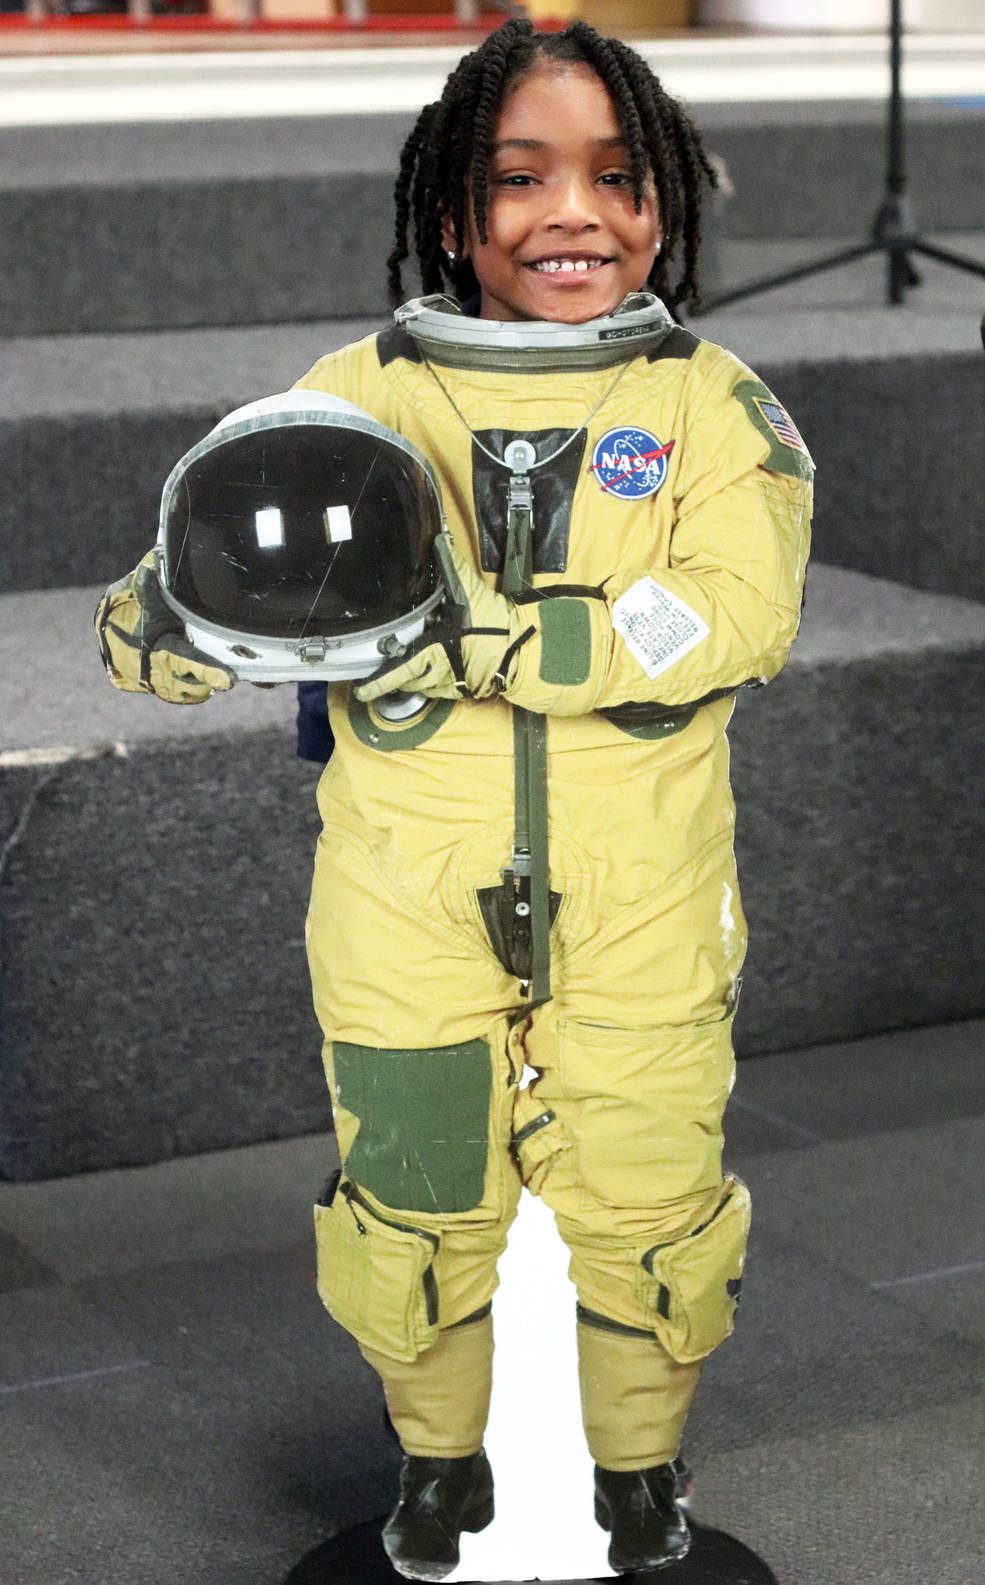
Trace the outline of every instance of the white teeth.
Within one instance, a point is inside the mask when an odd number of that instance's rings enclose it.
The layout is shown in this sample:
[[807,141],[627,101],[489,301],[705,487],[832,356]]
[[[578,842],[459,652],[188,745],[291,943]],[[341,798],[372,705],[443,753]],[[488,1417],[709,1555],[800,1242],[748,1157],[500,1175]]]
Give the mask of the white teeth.
[[588,259],[549,259],[534,263],[533,268],[542,273],[571,272],[585,272],[601,265],[604,261],[600,258]]

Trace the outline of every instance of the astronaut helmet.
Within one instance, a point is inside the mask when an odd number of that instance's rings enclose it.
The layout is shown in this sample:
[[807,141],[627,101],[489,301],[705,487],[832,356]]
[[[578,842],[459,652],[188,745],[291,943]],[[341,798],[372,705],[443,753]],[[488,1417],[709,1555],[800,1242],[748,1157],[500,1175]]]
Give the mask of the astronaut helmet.
[[443,525],[439,488],[429,462],[411,443],[353,404],[328,394],[297,390],[266,397],[231,412],[175,465],[163,489],[157,550],[161,590],[194,645],[248,680],[275,682],[303,679],[336,681],[367,676],[422,633],[426,617],[444,597],[432,546]]

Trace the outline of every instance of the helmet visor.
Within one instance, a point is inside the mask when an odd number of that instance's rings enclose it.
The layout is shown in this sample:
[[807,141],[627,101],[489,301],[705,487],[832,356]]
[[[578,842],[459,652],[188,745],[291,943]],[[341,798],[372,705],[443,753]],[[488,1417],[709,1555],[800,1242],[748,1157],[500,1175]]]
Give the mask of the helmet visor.
[[162,573],[174,601],[195,617],[246,634],[291,639],[315,635],[338,637],[393,622],[423,603],[438,586],[431,545],[442,526],[438,495],[426,467],[401,445],[347,424],[290,422],[221,435],[191,458],[166,491],[161,524]]

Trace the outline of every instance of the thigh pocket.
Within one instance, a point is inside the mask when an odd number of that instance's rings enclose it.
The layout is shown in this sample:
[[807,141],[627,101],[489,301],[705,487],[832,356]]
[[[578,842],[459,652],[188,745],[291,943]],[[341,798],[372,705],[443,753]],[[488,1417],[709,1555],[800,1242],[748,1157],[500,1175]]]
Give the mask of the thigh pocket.
[[711,1194],[721,1181],[722,1117],[733,1079],[730,1019],[702,1025],[629,1029],[595,1025],[570,1019],[559,1022],[558,1066],[563,1099],[557,1107],[573,1144],[578,1176],[589,1193],[601,1203],[620,1209],[650,1208],[693,1195]]
[[385,1219],[370,1206],[354,1184],[337,1174],[315,1208],[319,1297],[331,1314],[357,1341],[408,1364],[436,1341],[438,1329],[438,1293],[432,1265],[440,1243],[437,1234]]
[[750,1215],[750,1196],[744,1184],[736,1178],[727,1178],[720,1203],[711,1219],[685,1238],[653,1247],[642,1256],[637,1293],[649,1312],[654,1330],[671,1356],[683,1364],[705,1357],[732,1332],[739,1294]]

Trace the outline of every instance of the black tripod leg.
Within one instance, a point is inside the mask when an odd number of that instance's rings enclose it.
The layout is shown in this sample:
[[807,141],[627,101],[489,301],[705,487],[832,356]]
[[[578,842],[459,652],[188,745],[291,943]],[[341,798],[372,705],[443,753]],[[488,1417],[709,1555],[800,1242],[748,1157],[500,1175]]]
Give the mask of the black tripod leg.
[[748,282],[737,288],[718,293],[713,293],[702,301],[700,312],[704,314],[753,295],[796,281],[808,278],[833,268],[846,264],[880,250],[881,246],[877,241],[851,247],[810,263],[792,268],[767,277]]
[[888,300],[891,305],[898,305],[904,302],[906,289],[920,284],[921,277],[914,267],[909,256],[909,243],[890,243],[885,244],[887,251],[887,271]]
[[909,245],[913,250],[970,273],[985,277],[985,261],[974,260],[926,242],[921,239],[912,239]]

